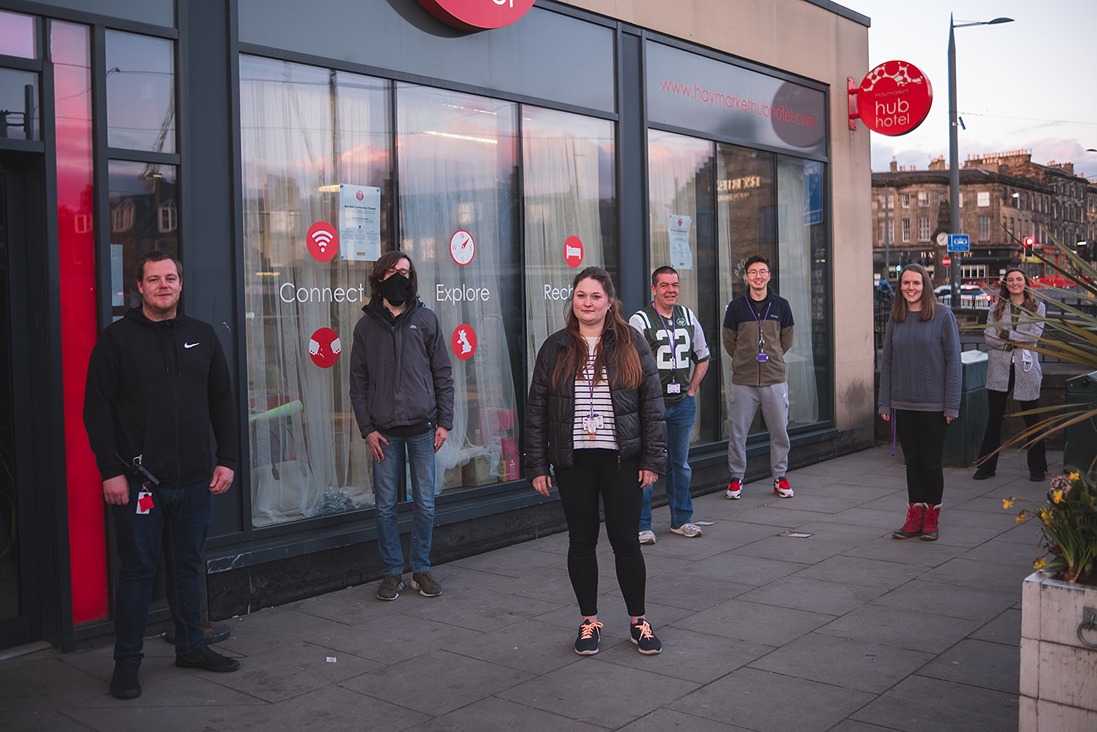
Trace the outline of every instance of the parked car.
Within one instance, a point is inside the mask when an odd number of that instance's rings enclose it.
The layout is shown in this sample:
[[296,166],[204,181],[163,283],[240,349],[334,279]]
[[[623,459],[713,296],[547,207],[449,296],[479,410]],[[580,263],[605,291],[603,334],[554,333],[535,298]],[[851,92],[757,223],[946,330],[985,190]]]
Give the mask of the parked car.
[[[973,284],[961,284],[959,288],[960,299],[959,307],[970,309],[989,309],[994,297],[981,286]],[[934,294],[938,302],[947,305],[951,305],[951,285],[943,285],[934,289]]]

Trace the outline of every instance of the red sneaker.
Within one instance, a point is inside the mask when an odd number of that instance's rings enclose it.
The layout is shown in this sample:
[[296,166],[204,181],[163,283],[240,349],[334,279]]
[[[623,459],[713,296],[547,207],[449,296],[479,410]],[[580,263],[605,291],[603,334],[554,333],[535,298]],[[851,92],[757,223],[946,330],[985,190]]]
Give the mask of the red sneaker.
[[782,498],[792,498],[794,494],[793,490],[790,486],[789,482],[786,477],[781,477],[774,480],[773,487],[774,494]]
[[732,478],[725,493],[725,498],[732,500],[737,500],[741,498],[742,488],[742,484],[740,478]]

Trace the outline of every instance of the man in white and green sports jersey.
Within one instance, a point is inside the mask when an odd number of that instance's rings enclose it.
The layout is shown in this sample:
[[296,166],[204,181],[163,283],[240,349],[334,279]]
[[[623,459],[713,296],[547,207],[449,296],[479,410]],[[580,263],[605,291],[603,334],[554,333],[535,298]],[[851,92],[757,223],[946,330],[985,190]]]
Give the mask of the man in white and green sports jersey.
[[[680,291],[678,274],[671,266],[661,266],[652,273],[651,282],[652,302],[631,316],[630,324],[645,336],[656,359],[662,384],[668,437],[668,466],[665,482],[671,517],[671,532],[690,538],[701,537],[702,529],[692,523],[693,509],[690,488],[692,470],[688,461],[690,438],[696,414],[695,394],[708,369],[710,353],[701,327],[694,312],[678,303]],[[639,543],[649,545],[657,543],[652,528],[652,486],[647,486],[644,491],[639,531]]]

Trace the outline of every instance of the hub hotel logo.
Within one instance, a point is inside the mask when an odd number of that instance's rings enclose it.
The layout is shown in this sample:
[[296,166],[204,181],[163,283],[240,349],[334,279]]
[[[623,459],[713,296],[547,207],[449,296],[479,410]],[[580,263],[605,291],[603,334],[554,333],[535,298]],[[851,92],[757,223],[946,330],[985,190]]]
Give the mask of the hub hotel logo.
[[515,23],[533,6],[535,0],[419,0],[420,5],[437,18],[448,25],[463,30],[475,31],[500,28]]
[[929,113],[933,97],[930,81],[921,70],[909,62],[894,60],[878,65],[865,76],[856,92],[856,99],[858,115],[864,124],[872,131],[891,136],[906,134],[919,126]]

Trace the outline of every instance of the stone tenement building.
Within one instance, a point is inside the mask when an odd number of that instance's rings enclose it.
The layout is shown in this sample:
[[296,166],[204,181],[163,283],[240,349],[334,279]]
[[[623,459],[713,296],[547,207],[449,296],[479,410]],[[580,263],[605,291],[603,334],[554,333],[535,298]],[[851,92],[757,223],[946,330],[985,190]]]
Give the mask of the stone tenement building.
[[[886,270],[891,281],[897,280],[896,264],[923,263],[931,273],[935,285],[948,283],[948,269],[940,265],[947,248],[937,243],[938,234],[952,232],[970,234],[971,252],[960,256],[962,282],[993,282],[1008,266],[1022,263],[1024,239],[1032,237],[1035,248],[1054,260],[1059,261],[1051,241],[1051,236],[1069,245],[1092,262],[1097,238],[1097,182],[1075,174],[1071,163],[1034,164],[1027,150],[968,157],[960,171],[960,226],[949,226],[949,171],[945,157],[934,158],[926,170],[898,166],[893,160],[889,171],[872,173],[873,249],[875,275],[878,279]],[[1053,269],[1032,258],[1023,263],[1033,276],[1054,275]]]

